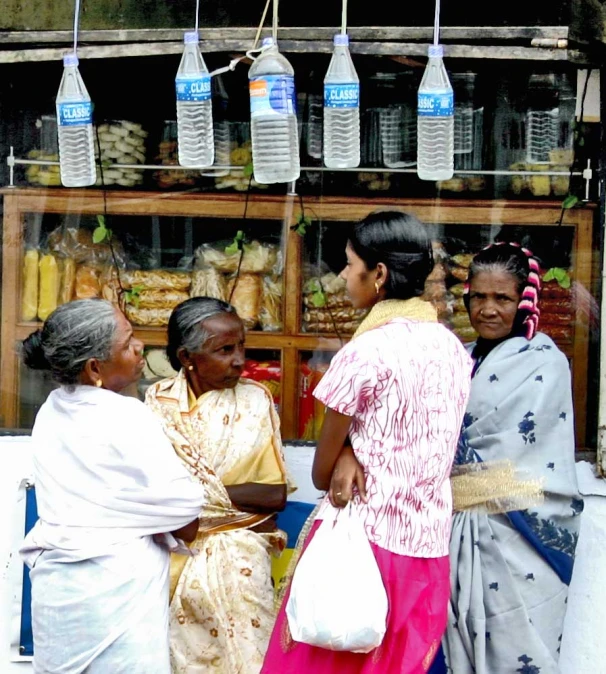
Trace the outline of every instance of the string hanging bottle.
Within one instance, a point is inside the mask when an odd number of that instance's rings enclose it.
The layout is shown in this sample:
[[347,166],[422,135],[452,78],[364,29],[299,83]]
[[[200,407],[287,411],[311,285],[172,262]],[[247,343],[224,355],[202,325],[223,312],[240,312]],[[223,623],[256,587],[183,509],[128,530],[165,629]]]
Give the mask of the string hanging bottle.
[[90,97],[79,72],[77,55],[73,53],[65,56],[63,60],[64,70],[56,100],[60,170],[61,182],[66,187],[83,187],[93,185],[96,181],[96,172],[93,137],[92,106]]
[[290,63],[279,51],[273,38],[264,38],[262,45],[264,49],[249,69],[249,84],[251,115],[251,130],[254,177],[258,183],[267,184],[290,182],[297,180],[300,174],[300,163],[296,108],[296,97],[294,79],[294,71]]
[[206,168],[214,163],[214,146],[211,89],[211,78],[199,48],[199,40],[197,31],[184,33],[184,49],[175,82],[176,86],[178,141],[178,153],[180,165],[193,168]]
[[330,168],[356,168],[360,162],[360,116],[359,112],[360,92],[359,80],[349,50],[349,37],[345,34],[336,34],[334,38],[334,52],[324,82],[324,164]]
[[419,178],[424,180],[441,181],[452,179],[454,170],[454,102],[453,91],[443,61],[443,47],[438,44],[429,46],[428,53],[429,59],[418,92],[417,121],[417,171]]

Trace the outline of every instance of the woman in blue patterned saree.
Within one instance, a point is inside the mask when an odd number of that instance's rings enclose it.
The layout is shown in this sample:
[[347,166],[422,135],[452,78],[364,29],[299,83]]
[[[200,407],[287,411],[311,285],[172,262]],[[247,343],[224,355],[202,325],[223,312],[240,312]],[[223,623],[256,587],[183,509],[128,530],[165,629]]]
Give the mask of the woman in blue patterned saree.
[[[458,674],[556,674],[564,617],[583,502],[578,494],[574,458],[574,427],[569,365],[566,358],[549,337],[538,331],[539,264],[528,250],[512,244],[496,244],[479,253],[472,262],[465,302],[479,338],[470,348],[474,363],[471,393],[453,473],[455,512],[450,549],[451,571],[451,599],[447,631],[443,639],[443,656],[431,671]],[[470,476],[480,480],[470,487]]]

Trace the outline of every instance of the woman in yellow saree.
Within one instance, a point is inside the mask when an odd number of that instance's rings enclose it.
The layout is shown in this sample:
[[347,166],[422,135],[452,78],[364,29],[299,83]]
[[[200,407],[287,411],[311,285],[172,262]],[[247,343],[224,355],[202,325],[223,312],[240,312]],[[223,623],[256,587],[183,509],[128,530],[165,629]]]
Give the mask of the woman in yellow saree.
[[179,559],[175,556],[171,562],[170,644],[173,674],[259,674],[275,618],[271,570],[271,553],[279,554],[285,543],[284,534],[275,527],[275,513],[286,506],[287,480],[279,432],[279,423],[269,391],[258,383],[240,378],[244,367],[244,327],[233,306],[219,300],[198,296],[183,302],[172,313],[169,324],[167,354],[177,376],[158,382],[148,389],[146,402],[159,418],[176,452],[193,475],[206,488],[207,500],[201,515],[198,535],[191,547],[199,552],[192,557]]

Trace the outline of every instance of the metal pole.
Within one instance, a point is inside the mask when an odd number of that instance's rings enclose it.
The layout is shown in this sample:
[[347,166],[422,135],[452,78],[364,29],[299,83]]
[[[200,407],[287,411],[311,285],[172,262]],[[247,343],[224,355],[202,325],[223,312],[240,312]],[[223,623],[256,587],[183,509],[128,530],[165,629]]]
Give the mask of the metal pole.
[[[604,187],[606,183],[606,149],[602,143],[599,160],[598,171],[598,180],[600,199],[600,220],[601,226],[598,233],[600,250],[602,258],[601,279],[601,302],[599,342],[599,378],[597,420],[598,424],[597,433],[597,470],[599,475],[606,476],[606,341],[603,330],[606,325],[606,296],[604,292],[606,285],[606,256],[604,252],[604,244],[606,228],[606,191]],[[604,117],[606,109],[606,74],[604,69],[600,69],[601,99],[600,103],[602,135],[606,129],[606,121]]]
[[[500,170],[466,170],[454,171],[455,175],[517,176],[573,176],[584,177],[587,181],[587,175],[586,171],[576,171],[572,172],[566,171],[522,171]],[[398,168],[394,169],[382,167],[360,167],[344,169],[333,169],[322,166],[302,166],[300,171],[309,172],[350,172],[357,173],[361,172],[384,173],[416,174],[416,168]],[[192,170],[178,165],[138,164],[123,164],[115,163],[106,168],[141,170],[172,170],[179,171]],[[10,167],[17,165],[59,166],[59,161],[15,158],[12,152],[7,158],[7,163]],[[244,166],[226,165],[213,165],[212,169],[233,171],[238,170],[244,170]]]

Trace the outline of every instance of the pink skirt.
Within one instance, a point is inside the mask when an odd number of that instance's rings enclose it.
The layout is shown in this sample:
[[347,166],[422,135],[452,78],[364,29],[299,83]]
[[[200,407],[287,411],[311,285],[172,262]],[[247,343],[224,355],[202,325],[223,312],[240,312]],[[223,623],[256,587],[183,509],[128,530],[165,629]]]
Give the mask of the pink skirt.
[[[449,562],[448,556],[437,558],[415,558],[395,554],[370,543],[384,582],[389,602],[387,629],[383,642],[378,648],[367,654],[332,651],[293,641],[289,629],[285,609],[289,593],[285,596],[273,631],[261,674],[336,674],[420,674],[428,671],[438,650],[446,626],[448,601],[450,595]],[[320,524],[319,520],[313,526],[304,547],[311,541]]]

